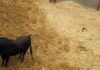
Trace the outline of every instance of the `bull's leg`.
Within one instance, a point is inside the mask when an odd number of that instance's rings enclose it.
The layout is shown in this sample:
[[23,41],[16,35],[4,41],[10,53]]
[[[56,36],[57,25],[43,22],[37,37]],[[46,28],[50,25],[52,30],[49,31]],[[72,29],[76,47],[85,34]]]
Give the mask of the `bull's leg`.
[[24,60],[24,56],[25,57],[26,52],[27,51],[23,52],[22,61],[21,62],[25,61]]
[[22,62],[23,53],[20,53],[19,56],[20,61]]
[[2,67],[4,65],[5,59],[3,56],[1,56],[2,60]]
[[23,58],[22,57],[22,54],[23,53],[19,54],[19,59]]
[[5,59],[3,57],[2,62],[2,67],[4,64]]
[[8,66],[9,56],[7,57],[6,58],[5,66],[7,67]]

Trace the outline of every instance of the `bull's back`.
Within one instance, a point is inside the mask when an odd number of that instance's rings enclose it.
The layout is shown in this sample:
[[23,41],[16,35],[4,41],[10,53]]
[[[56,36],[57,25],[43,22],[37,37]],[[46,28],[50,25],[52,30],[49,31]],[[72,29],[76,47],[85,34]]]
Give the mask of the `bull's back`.
[[22,36],[18,38],[15,40],[15,42],[18,46],[18,47],[20,50],[20,52],[26,51],[29,47],[31,44],[31,40],[30,36]]
[[0,38],[0,54],[12,54],[18,51],[17,50],[16,44],[14,44],[11,40],[4,38]]
[[26,45],[30,44],[31,40],[30,36],[22,36],[20,37],[15,40],[16,44],[21,45]]

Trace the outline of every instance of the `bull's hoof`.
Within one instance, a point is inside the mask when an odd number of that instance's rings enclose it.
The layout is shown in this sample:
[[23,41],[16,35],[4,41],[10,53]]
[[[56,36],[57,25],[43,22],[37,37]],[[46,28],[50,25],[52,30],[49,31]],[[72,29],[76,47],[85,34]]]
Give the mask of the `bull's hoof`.
[[6,69],[8,66],[9,65],[5,65]]
[[2,65],[3,66],[4,66],[3,62]]
[[6,67],[8,67],[7,63],[5,66]]
[[5,66],[3,62],[2,62],[1,66]]

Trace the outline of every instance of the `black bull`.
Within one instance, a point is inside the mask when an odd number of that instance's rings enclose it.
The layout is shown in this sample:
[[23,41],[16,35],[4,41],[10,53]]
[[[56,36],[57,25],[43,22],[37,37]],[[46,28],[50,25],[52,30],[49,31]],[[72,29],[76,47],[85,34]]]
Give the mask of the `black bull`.
[[24,58],[25,55],[29,47],[30,47],[30,53],[32,57],[32,52],[31,41],[31,37],[29,36],[22,36],[20,37],[15,40],[11,40],[4,37],[0,38],[0,53],[2,60],[2,65],[8,66],[8,63],[10,56],[14,56],[15,55],[20,54],[21,61],[23,62]]

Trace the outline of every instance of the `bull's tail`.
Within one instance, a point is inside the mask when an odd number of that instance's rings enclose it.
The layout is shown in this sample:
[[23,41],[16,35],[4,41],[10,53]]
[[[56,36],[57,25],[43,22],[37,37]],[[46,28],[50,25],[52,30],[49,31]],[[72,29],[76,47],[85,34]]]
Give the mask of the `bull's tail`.
[[32,57],[33,54],[31,42],[31,37],[30,40],[30,54],[33,60],[33,55]]

